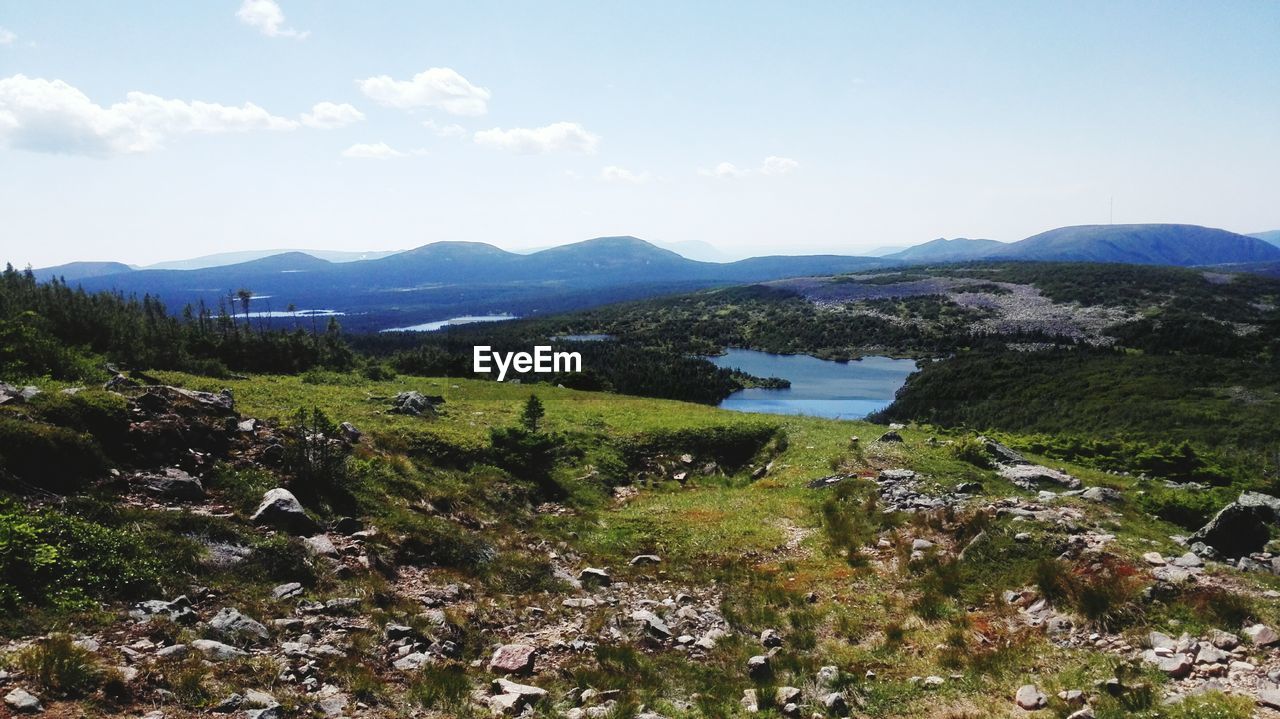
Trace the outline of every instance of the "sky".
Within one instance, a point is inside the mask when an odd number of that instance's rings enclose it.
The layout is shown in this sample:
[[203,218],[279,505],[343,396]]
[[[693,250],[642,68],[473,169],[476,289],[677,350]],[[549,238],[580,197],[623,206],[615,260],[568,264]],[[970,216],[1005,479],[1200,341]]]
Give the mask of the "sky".
[[1280,6],[1273,0],[1122,2],[613,2],[310,2],[302,0],[203,0],[197,3],[0,0],[0,261],[39,267],[82,259],[144,264],[227,251],[281,247],[354,250],[404,249],[442,240],[478,241],[518,250],[623,234],[661,242],[705,241],[734,256],[861,251],[956,236],[1014,241],[1056,226],[1110,222],[1187,222],[1247,233],[1280,228]]

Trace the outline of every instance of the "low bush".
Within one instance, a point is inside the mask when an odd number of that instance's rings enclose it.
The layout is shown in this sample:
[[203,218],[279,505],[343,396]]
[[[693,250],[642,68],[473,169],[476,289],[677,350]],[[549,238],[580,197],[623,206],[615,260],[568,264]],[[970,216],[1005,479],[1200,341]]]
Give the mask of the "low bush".
[[79,698],[95,690],[104,676],[94,653],[76,644],[69,636],[62,634],[53,634],[18,653],[15,662],[27,680],[34,684],[47,695],[59,698]]
[[0,503],[0,608],[13,609],[26,604],[71,609],[83,608],[101,600],[136,598],[152,590],[170,575],[170,569],[145,534],[107,527],[92,521],[47,510],[32,510],[14,504]]
[[[42,423],[0,417],[0,489],[14,492],[23,489],[22,484],[57,493],[69,493],[83,486],[87,481],[104,473],[107,468],[107,460],[100,448],[89,435],[69,429]],[[6,481],[5,476],[16,478],[21,484]]]

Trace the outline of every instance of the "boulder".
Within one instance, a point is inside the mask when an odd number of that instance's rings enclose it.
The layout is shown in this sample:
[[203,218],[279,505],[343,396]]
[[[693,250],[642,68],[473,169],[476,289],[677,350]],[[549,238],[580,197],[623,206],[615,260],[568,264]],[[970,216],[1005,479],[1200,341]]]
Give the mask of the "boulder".
[[266,640],[271,635],[264,625],[233,608],[228,607],[220,610],[209,622],[209,627],[223,636],[241,639]]
[[837,692],[832,692],[820,697],[820,703],[829,716],[846,716],[849,712],[849,707],[843,695]]
[[1265,647],[1280,643],[1280,637],[1275,630],[1264,624],[1256,624],[1246,628],[1243,632],[1248,639],[1256,646]]
[[658,555],[646,554],[644,555],[637,555],[630,560],[630,566],[651,565],[659,564],[662,560]]
[[522,644],[507,644],[499,647],[492,656],[488,666],[490,671],[517,674],[525,674],[533,671],[537,649],[533,646]]
[[1046,695],[1035,685],[1031,684],[1027,684],[1020,687],[1015,694],[1015,702],[1019,708],[1030,711],[1034,711],[1042,709],[1046,707],[1048,702]]
[[206,659],[217,662],[247,657],[248,653],[235,647],[213,640],[201,639],[192,642],[190,646],[204,655]]
[[272,591],[273,598],[280,600],[296,597],[301,595],[303,591],[303,586],[297,582],[291,582],[276,586]]
[[783,643],[782,636],[774,629],[766,629],[761,632],[759,639],[762,645],[768,648],[782,647]]
[[265,525],[296,535],[314,534],[319,528],[314,520],[307,515],[301,504],[291,492],[282,488],[274,488],[265,493],[259,506],[250,519],[254,524]]
[[659,617],[651,611],[642,609],[632,612],[630,616],[633,621],[640,623],[646,632],[660,639],[667,639],[673,634],[667,624]]
[[350,422],[342,422],[339,427],[343,437],[349,443],[354,444],[359,442],[363,433],[359,430]]
[[592,567],[587,567],[580,571],[576,579],[585,586],[597,585],[600,586],[608,586],[611,582],[611,578],[609,574],[605,569]]
[[1116,502],[1120,501],[1121,497],[1120,493],[1114,489],[1106,487],[1092,487],[1085,490],[1081,495],[1084,499],[1096,502]]
[[397,394],[393,399],[391,413],[402,414],[414,416],[436,416],[436,405],[443,403],[443,397],[428,397],[416,391],[407,391]]
[[1020,464],[1009,466],[1003,466],[998,469],[1000,476],[1023,489],[1034,490],[1043,484],[1055,485],[1071,490],[1079,489],[1081,485],[1080,480],[1064,472],[1040,465]]
[[18,714],[43,712],[43,707],[39,698],[20,687],[16,687],[4,696],[4,703],[9,709]]
[[977,440],[982,443],[987,453],[993,457],[998,463],[1010,465],[1027,464],[1027,460],[1021,455],[1010,448],[1000,443],[980,435]]
[[1224,507],[1189,539],[1193,542],[1202,542],[1229,557],[1240,557],[1262,549],[1270,537],[1269,525],[1276,521],[1278,499],[1257,492],[1246,492],[1235,501]]
[[772,674],[770,656],[764,655],[757,655],[750,658],[747,663],[747,671],[751,679],[758,682],[767,680]]
[[304,538],[302,541],[304,547],[308,553],[314,556],[333,557],[337,557],[339,553],[336,547],[327,535],[320,534],[310,537]]
[[877,441],[887,443],[893,442],[895,443],[899,443],[903,442],[903,437],[896,431],[892,430],[885,433],[880,436]]
[[190,474],[178,468],[167,468],[159,474],[144,475],[141,479],[148,490],[163,497],[183,501],[198,501],[204,499],[205,491],[201,482]]

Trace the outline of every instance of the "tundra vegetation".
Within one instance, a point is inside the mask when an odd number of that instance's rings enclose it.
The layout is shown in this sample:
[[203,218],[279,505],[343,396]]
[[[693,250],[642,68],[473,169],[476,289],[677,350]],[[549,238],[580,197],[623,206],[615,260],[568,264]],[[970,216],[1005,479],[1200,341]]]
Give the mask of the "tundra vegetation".
[[[1244,320],[1245,354],[1217,357],[1087,340],[1115,336],[1082,309],[1078,337],[1030,350],[1031,335],[974,336],[938,369],[982,351],[1020,361],[1112,362],[1100,397],[1036,396],[1056,375],[1009,373],[989,406],[960,393],[919,407],[971,402],[981,408],[953,424],[936,415],[892,414],[897,425],[729,413],[695,402],[411,371],[412,360],[450,362],[449,347],[397,338],[344,338],[339,331],[271,333],[232,318],[174,320],[155,301],[83,294],[10,271],[3,279],[0,421],[0,692],[8,713],[45,711],[52,716],[448,717],[506,715],[589,717],[817,716],[1273,717],[1280,702],[1280,586],[1270,533],[1277,519],[1273,388],[1260,370],[1274,355],[1274,287],[1254,287],[1249,302],[1273,308]],[[766,342],[730,342],[694,321],[694,313],[739,314],[747,329],[787,321],[803,336],[805,316],[866,309],[821,305],[792,289],[744,289],[555,318],[503,332],[609,331],[622,344],[653,340],[662,362],[731,344],[779,350]],[[972,309],[946,297],[870,307],[928,336],[958,322],[1008,320],[998,305]],[[1167,389],[1171,408],[1136,412],[1106,399],[1128,370],[1206,384]],[[1026,267],[963,267],[1002,289],[975,293],[997,298],[1033,281]],[[1230,284],[1202,288],[1205,307],[1236,307]],[[1175,374],[1172,366],[1124,363],[1199,360],[1218,374]],[[1106,308],[1152,314],[1147,300],[1106,299]],[[1000,418],[1020,398],[1053,412]],[[874,345],[830,344],[832,352],[871,351]],[[988,380],[976,367],[955,382]],[[1042,270],[1052,281],[1071,267]]]

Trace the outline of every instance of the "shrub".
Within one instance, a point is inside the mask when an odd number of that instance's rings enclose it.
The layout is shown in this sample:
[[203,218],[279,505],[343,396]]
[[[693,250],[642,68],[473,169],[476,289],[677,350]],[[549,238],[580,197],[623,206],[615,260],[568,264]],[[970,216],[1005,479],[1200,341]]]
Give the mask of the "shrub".
[[54,634],[17,653],[16,664],[27,679],[52,696],[63,698],[74,698],[83,696],[93,691],[102,679],[102,672],[93,653],[75,644],[69,636],[62,634]]
[[107,461],[101,450],[89,436],[63,427],[0,417],[0,489],[15,491],[21,489],[6,482],[5,475],[11,475],[22,482],[40,489],[61,493],[71,492],[83,485],[87,479],[101,475],[107,469]]
[[43,510],[34,511],[12,504],[0,503],[0,607],[13,608],[27,604],[73,609],[85,607],[97,600],[133,598],[150,591],[170,574],[170,569],[159,557],[146,536],[137,532],[114,529],[76,517]]
[[124,459],[129,420],[127,400],[117,394],[100,390],[85,390],[72,395],[60,393],[44,393],[33,399],[33,405],[39,417],[43,421],[92,436],[103,449],[115,459]]
[[983,443],[975,437],[967,436],[952,442],[948,448],[950,455],[957,459],[985,469],[991,467],[991,462]]

